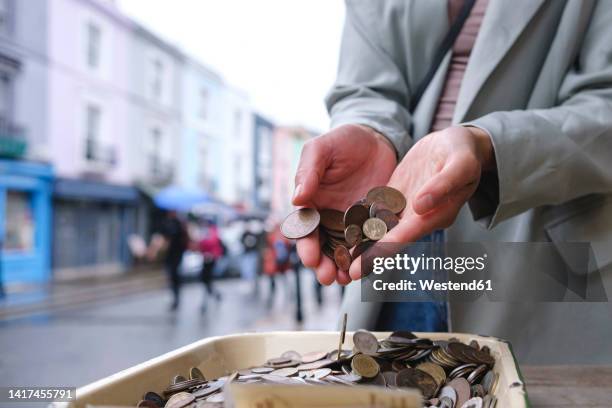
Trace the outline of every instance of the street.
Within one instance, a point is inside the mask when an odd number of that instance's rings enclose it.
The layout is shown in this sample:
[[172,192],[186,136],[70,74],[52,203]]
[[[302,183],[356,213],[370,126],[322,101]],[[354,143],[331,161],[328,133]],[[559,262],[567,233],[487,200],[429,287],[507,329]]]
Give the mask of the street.
[[46,313],[41,315],[0,322],[0,346],[4,350],[0,362],[0,374],[4,386],[81,386],[205,337],[239,332],[283,330],[331,330],[335,328],[340,298],[339,287],[323,288],[323,307],[318,307],[315,298],[313,274],[307,270],[301,272],[302,293],[304,308],[304,322],[299,326],[295,321],[295,281],[292,273],[277,279],[277,292],[272,305],[268,306],[269,283],[267,278],[260,278],[260,297],[253,297],[249,283],[241,280],[226,280],[218,282],[217,286],[222,295],[220,303],[209,298],[207,310],[201,314],[203,287],[195,283],[183,287],[182,301],[178,312],[169,312],[170,294],[162,290],[81,306],[77,309]]

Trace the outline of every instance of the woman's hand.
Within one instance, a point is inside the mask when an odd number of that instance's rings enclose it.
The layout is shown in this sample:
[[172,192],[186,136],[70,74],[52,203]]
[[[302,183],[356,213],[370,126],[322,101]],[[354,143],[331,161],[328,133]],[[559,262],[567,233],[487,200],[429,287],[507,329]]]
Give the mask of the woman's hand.
[[[386,185],[397,164],[395,151],[387,139],[370,128],[358,125],[344,125],[307,142],[303,149],[295,179],[295,191],[292,203],[297,206],[307,206],[319,209],[331,208],[343,211],[367,193],[373,186]],[[303,264],[316,270],[318,280],[326,286],[335,280],[342,285],[351,282],[348,273],[337,269],[334,261],[322,255],[317,231],[309,236],[298,240],[297,249]]]
[[[482,171],[496,168],[492,144],[489,135],[480,128],[455,126],[428,135],[416,143],[409,151],[394,171],[387,185],[402,191],[407,200],[407,206],[401,215],[399,224],[385,235],[381,242],[406,243],[413,242],[438,229],[446,228],[453,224],[459,211],[464,204],[474,193],[479,183]],[[361,263],[359,258],[354,260],[350,268],[350,276],[353,280],[361,278]]]

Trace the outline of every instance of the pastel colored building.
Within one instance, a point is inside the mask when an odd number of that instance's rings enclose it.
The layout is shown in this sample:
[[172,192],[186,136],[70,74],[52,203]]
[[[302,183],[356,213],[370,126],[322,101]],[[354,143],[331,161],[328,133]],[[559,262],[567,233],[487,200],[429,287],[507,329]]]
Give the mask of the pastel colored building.
[[183,68],[182,83],[182,132],[180,160],[178,164],[177,183],[185,188],[193,190],[202,190],[214,195],[218,192],[219,184],[217,169],[221,164],[224,129],[223,120],[225,116],[222,111],[225,109],[224,98],[225,83],[220,76],[209,68],[194,60],[186,58]]
[[273,135],[273,163],[272,170],[273,178],[272,189],[271,212],[275,219],[280,220],[290,212],[292,208],[291,202],[294,186],[294,178],[302,149],[307,140],[315,136],[317,134],[302,127],[296,127],[282,126],[276,128]]
[[268,211],[271,207],[273,164],[273,137],[275,126],[273,122],[259,114],[255,113],[253,116],[253,166],[252,174],[253,182],[253,204],[258,210]]
[[45,158],[40,147],[45,145],[48,137],[46,130],[48,89],[47,62],[41,56],[46,52],[47,2],[42,2],[35,7],[28,7],[27,2],[20,1],[0,0],[0,272],[0,282],[41,282],[49,279],[51,272],[50,263],[51,199],[53,172],[50,165],[40,160]]

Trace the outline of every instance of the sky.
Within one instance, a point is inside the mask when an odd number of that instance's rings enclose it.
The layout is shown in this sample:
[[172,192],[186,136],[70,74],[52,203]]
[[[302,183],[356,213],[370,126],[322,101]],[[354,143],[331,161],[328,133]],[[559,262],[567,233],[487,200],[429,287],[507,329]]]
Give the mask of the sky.
[[230,84],[246,91],[256,110],[282,125],[301,125],[323,132],[328,126],[328,117],[322,100],[335,79],[344,14],[344,2],[340,0],[116,0],[117,4],[123,12],[184,51],[215,70]]

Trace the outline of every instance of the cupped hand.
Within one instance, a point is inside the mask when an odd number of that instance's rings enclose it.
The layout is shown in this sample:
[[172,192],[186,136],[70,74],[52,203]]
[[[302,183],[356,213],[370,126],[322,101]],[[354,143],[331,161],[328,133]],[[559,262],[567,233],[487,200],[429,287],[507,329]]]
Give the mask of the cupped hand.
[[[397,163],[395,151],[387,139],[372,129],[361,125],[343,125],[307,142],[303,148],[295,179],[294,205],[312,207],[319,209],[328,208],[336,209],[344,212],[349,206],[364,196],[373,186],[386,185]],[[317,231],[307,237],[298,240],[297,245],[298,253],[304,265],[315,269],[319,281],[327,286],[336,280],[339,284],[346,284],[351,281],[347,272],[338,270],[333,260],[322,255]]]
[[[388,185],[402,192],[407,200],[407,206],[401,215],[398,225],[386,234],[380,242],[405,243],[413,242],[436,230],[446,228],[453,224],[462,206],[474,193],[479,183],[482,171],[493,169],[496,165],[491,141],[489,135],[481,129],[474,127],[453,126],[430,134],[418,141],[409,151],[394,171],[389,181]],[[352,280],[361,278],[361,263],[359,258],[353,261],[349,273]]]

